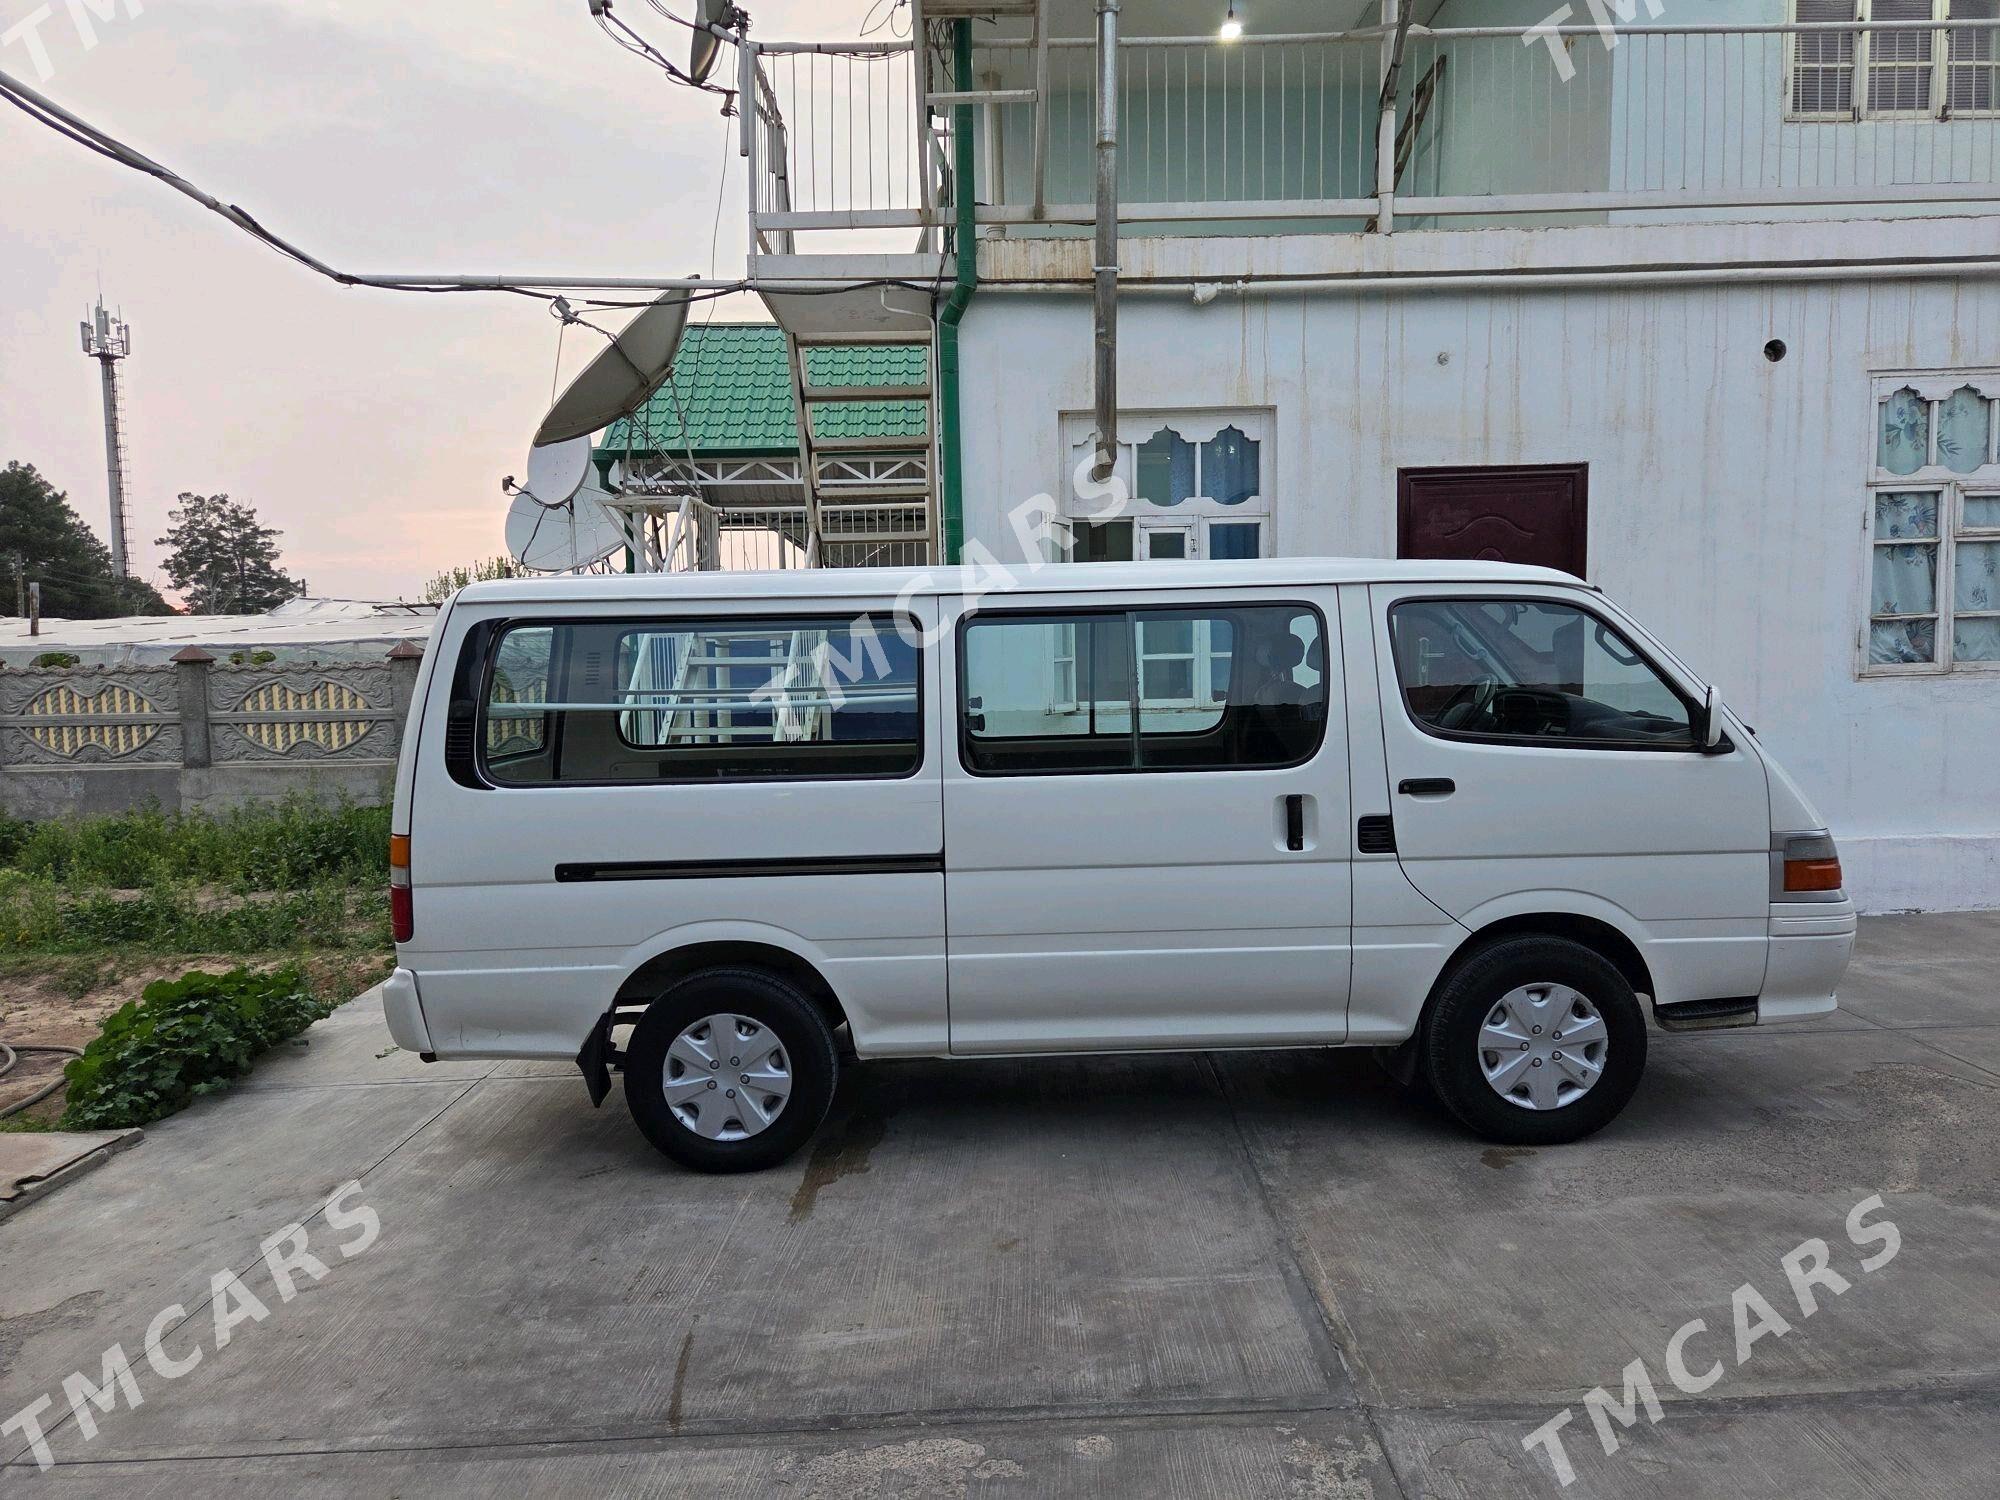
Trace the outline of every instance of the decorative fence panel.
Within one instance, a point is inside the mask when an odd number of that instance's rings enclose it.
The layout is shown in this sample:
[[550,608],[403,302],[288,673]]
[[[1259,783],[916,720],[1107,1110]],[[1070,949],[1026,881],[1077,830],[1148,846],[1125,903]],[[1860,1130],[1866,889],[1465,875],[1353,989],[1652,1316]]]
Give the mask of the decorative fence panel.
[[224,666],[194,646],[181,651],[168,666],[0,669],[0,811],[25,818],[111,812],[155,802],[169,810],[224,805],[294,792],[375,801],[386,800],[422,649],[406,641],[379,664],[306,667]]
[[178,764],[183,750],[174,667],[21,670],[0,673],[0,766]]
[[209,720],[215,728],[212,754],[215,761],[393,758],[400,724],[396,722],[390,673],[374,665],[273,673],[254,669],[219,669],[209,679]]

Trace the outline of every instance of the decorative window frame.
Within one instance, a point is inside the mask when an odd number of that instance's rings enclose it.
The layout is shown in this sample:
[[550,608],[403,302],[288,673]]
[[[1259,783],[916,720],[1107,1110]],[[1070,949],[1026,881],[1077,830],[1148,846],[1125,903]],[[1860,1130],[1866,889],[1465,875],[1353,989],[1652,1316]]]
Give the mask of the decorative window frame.
[[[1079,494],[1075,479],[1078,462],[1088,456],[1095,429],[1093,413],[1065,411],[1059,415],[1059,435],[1064,471],[1061,484],[1063,524],[1127,519],[1135,522],[1134,559],[1146,557],[1140,534],[1148,530],[1185,529],[1191,533],[1190,559],[1208,559],[1210,523],[1255,522],[1260,524],[1258,556],[1274,556],[1275,410],[1269,407],[1211,408],[1132,409],[1119,413],[1117,475],[1125,481],[1130,499],[1123,510],[1107,516],[1104,502],[1095,495]],[[1227,504],[1199,493],[1169,506],[1143,498],[1137,490],[1137,449],[1164,427],[1198,448],[1232,427],[1257,446],[1257,491],[1239,503]]]
[[[1868,481],[1861,528],[1864,544],[1860,570],[1860,625],[1857,637],[1857,675],[1863,677],[1933,676],[2000,672],[2000,660],[1955,661],[1953,621],[1960,612],[1956,607],[1956,548],[1960,542],[2000,542],[2000,526],[1969,526],[1965,517],[1966,499],[2000,499],[2000,366],[1957,370],[1873,371],[1870,384]],[[1933,545],[1937,548],[1934,593],[1936,628],[1932,661],[1878,664],[1870,660],[1874,594],[1874,561],[1877,548],[1892,545]],[[1896,474],[1879,464],[1882,402],[1907,389],[1926,403],[1928,415],[1926,461],[1908,473]],[[1939,461],[1940,405],[1967,386],[1988,400],[1986,446],[1981,462],[1965,473]],[[1878,538],[1875,530],[1878,495],[1901,492],[1935,493],[1939,497],[1936,541]],[[2000,611],[1980,611],[1981,615],[2000,615]],[[1932,618],[1925,615],[1884,618]]]
[[[2000,81],[1995,81],[1993,105],[1986,108],[1952,108],[1950,102],[1953,64],[1952,51],[1953,0],[1931,0],[1933,22],[1927,107],[1919,110],[1871,109],[1868,105],[1873,48],[1877,37],[1922,34],[1917,28],[1901,33],[1853,32],[1851,55],[1846,65],[1852,78],[1850,106],[1845,110],[1801,110],[1794,106],[1797,78],[1801,69],[1835,66],[1824,62],[1801,63],[1799,43],[1804,33],[1788,33],[1784,64],[1784,120],[1788,123],[1849,123],[1861,121],[1903,122],[1985,119],[2000,117]],[[1873,18],[1874,0],[1854,0],[1855,24],[1866,24]],[[1787,24],[1800,24],[1799,0],[1787,0]],[[1955,64],[1962,67],[2000,67],[2000,56],[1992,60],[1976,59]],[[2000,28],[1987,33],[1993,38],[1992,50],[2000,54]],[[1959,28],[1982,17],[1959,17]]]

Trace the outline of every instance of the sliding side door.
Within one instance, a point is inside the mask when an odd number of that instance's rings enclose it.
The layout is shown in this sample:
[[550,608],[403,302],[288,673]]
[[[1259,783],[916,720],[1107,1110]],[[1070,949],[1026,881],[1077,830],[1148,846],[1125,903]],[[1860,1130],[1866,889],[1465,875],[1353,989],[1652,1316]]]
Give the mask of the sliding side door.
[[1289,592],[1233,591],[1191,604],[1185,591],[1141,595],[1107,608],[1101,596],[1039,596],[963,615],[949,644],[946,711],[958,715],[944,770],[951,1040],[954,1053],[1324,1043],[1343,1039],[1350,962],[1347,763],[1333,589]]

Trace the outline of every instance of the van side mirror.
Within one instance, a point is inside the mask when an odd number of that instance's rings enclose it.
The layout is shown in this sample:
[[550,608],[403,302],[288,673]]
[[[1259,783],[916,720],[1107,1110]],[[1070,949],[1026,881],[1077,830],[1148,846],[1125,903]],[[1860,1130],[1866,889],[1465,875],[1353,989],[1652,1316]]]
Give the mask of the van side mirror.
[[1725,740],[1723,724],[1721,719],[1719,696],[1715,687],[1711,684],[1706,691],[1701,713],[1701,722],[1698,727],[1700,744],[1704,753],[1716,753],[1724,748]]

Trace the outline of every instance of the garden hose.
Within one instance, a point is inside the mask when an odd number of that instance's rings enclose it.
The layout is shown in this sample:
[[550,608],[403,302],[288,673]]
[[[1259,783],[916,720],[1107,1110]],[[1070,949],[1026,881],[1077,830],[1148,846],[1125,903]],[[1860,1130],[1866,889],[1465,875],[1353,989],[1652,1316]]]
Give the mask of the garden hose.
[[[82,1049],[57,1045],[11,1045],[0,1041],[0,1078],[13,1070],[21,1053],[53,1053],[79,1057],[83,1056]],[[21,1100],[0,1107],[0,1118],[11,1116],[41,1101],[63,1087],[66,1079],[60,1074],[43,1088]]]

